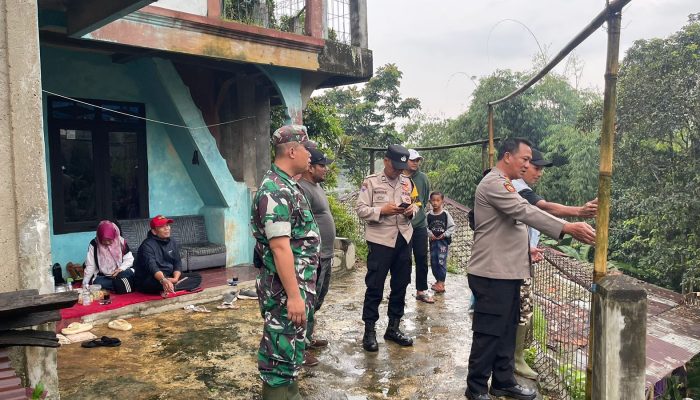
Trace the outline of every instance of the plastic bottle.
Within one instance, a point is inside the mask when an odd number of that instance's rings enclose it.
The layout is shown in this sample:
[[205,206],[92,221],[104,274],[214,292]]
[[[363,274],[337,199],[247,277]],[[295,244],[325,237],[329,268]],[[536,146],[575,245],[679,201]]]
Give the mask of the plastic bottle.
[[82,295],[82,302],[83,306],[87,306],[91,304],[92,302],[92,298],[91,294],[89,290],[89,285],[85,285],[83,289]]
[[72,291],[73,290],[72,285],[72,283],[73,279],[71,278],[67,278],[66,280],[68,288],[68,291]]

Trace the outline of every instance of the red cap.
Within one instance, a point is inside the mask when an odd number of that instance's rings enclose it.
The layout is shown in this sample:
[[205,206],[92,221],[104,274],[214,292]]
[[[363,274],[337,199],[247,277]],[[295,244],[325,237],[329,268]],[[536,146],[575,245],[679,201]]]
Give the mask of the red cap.
[[172,219],[167,218],[161,215],[156,216],[150,220],[150,225],[151,229],[153,229],[164,226],[170,224],[171,224],[175,221]]

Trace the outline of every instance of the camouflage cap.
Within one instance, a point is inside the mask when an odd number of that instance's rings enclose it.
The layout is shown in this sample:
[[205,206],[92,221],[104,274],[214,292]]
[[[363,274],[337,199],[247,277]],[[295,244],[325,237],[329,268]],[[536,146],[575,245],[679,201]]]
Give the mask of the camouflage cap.
[[308,141],[307,128],[303,125],[284,125],[275,131],[272,136],[272,144],[277,145],[291,142],[295,142],[304,143]]

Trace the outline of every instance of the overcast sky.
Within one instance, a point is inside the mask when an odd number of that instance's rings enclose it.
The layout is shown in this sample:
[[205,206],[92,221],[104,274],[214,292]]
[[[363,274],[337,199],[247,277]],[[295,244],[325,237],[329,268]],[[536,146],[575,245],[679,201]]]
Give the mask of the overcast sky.
[[[539,50],[537,43],[525,27],[516,22],[501,20],[514,19],[527,26],[547,52],[550,59],[557,53],[601,11],[605,3],[600,0],[437,0],[368,0],[369,47],[373,52],[375,69],[387,63],[395,63],[403,73],[401,91],[404,96],[416,97],[421,101],[424,113],[439,117],[453,117],[466,110],[474,84],[470,78],[487,76],[497,69],[527,70],[531,67],[533,57]],[[685,24],[690,13],[700,12],[700,0],[632,0],[622,13],[621,54],[636,40],[667,36],[678,30]],[[603,26],[577,48],[576,55],[584,62],[581,87],[597,88],[601,92],[604,85],[606,34]],[[563,72],[564,59],[554,71]]]

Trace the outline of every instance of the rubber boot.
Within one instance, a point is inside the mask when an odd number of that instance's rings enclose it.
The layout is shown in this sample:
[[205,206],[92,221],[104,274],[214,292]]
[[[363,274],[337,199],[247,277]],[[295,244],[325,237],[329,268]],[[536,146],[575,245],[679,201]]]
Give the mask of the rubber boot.
[[400,319],[390,319],[384,337],[385,340],[390,340],[402,346],[413,346],[413,340],[402,332],[399,327]]
[[288,392],[290,388],[289,384],[277,387],[273,387],[264,382],[263,381],[262,398],[264,400],[288,400]]
[[530,321],[525,325],[518,325],[516,335],[515,356],[515,373],[523,377],[534,380],[537,379],[538,375],[526,362],[524,357],[525,345],[525,339],[531,323]]
[[365,325],[365,330],[364,335],[362,341],[362,345],[363,349],[369,352],[378,352],[378,345],[376,337],[376,333],[374,324],[369,324],[369,323]]
[[297,382],[296,381],[294,382],[288,386],[287,395],[286,399],[291,400],[303,400],[301,395],[300,394]]

